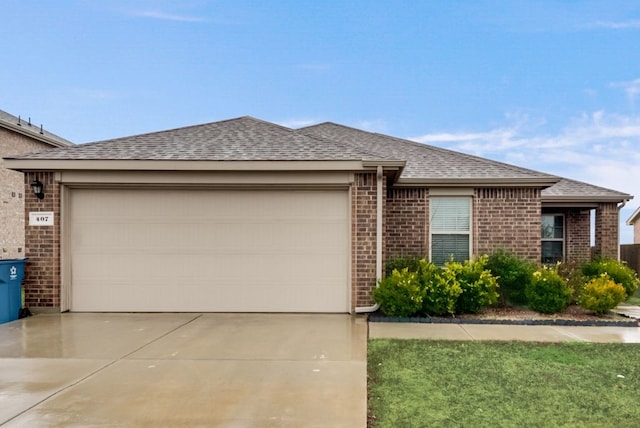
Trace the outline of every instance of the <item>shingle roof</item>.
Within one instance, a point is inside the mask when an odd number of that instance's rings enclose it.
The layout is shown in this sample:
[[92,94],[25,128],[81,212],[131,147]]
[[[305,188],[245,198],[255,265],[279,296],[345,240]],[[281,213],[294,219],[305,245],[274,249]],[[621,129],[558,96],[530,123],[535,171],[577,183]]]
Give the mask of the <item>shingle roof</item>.
[[628,200],[633,197],[625,193],[528,169],[466,154],[380,134],[364,131],[329,122],[299,129],[299,132],[353,145],[383,156],[389,156],[408,161],[400,178],[410,182],[417,179],[443,179],[450,178],[478,180],[490,178],[498,178],[506,181],[531,178],[548,179],[556,178],[556,183],[542,190],[543,201],[593,201],[597,200],[618,201]]
[[73,143],[59,136],[48,131],[42,127],[31,124],[29,119],[25,121],[24,119],[15,116],[0,109],[0,126],[2,126],[32,137],[38,140],[56,147],[72,146]]
[[562,178],[559,182],[550,187],[543,190],[542,193],[543,198],[548,200],[557,199],[572,200],[600,198],[601,199],[624,200],[629,199],[629,195],[625,193],[570,179]]
[[329,122],[298,129],[302,133],[348,144],[384,157],[406,160],[406,165],[400,178],[408,181],[419,179],[535,179],[555,180],[555,176],[487,159],[381,134],[364,131],[333,123]]
[[243,117],[229,120],[91,143],[22,156],[18,159],[77,160],[185,160],[200,161],[307,160],[376,160],[382,158],[358,148],[305,135],[285,127],[250,117]]
[[329,122],[296,130],[246,116],[240,118],[73,146],[53,149],[39,153],[18,156],[12,159],[29,160],[62,160],[211,161],[356,161],[391,162],[398,166],[406,162],[398,183],[413,184],[461,183],[466,185],[494,183],[509,185],[524,183],[546,187],[542,192],[543,200],[556,201],[620,201],[632,199],[628,194],[500,162],[381,134],[368,132]]

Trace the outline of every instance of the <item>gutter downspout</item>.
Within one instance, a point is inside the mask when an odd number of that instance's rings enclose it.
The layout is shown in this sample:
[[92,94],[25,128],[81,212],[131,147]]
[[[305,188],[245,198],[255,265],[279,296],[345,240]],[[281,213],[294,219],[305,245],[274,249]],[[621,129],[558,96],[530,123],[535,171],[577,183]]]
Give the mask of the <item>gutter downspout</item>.
[[621,250],[620,239],[621,235],[620,218],[620,213],[621,209],[625,206],[627,201],[623,200],[620,204],[617,205],[618,215],[618,225],[617,252],[617,261],[620,262],[621,258]]
[[[383,223],[382,219],[383,211],[383,181],[384,177],[383,172],[383,167],[378,164],[377,169],[376,219],[376,289],[379,285],[379,282],[382,278],[382,268],[383,262],[382,258],[383,232]],[[374,312],[379,309],[379,304],[374,304],[373,306],[363,307],[355,307],[355,313],[365,313]]]

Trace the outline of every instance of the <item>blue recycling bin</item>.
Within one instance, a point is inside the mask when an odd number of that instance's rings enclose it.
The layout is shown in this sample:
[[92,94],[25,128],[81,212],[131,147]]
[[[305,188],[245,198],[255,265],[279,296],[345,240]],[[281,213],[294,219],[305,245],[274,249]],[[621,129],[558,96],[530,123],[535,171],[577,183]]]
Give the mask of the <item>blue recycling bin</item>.
[[24,276],[24,266],[27,259],[10,259],[6,260],[0,260],[0,323],[5,323],[19,319],[19,314],[22,304],[22,283]]

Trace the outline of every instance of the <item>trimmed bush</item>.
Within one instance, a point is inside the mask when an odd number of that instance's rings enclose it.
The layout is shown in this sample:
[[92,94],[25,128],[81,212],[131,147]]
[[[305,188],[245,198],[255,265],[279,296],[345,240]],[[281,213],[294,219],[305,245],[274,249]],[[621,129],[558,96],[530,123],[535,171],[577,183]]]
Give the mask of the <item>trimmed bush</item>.
[[439,315],[454,314],[457,300],[462,293],[462,289],[454,271],[440,268],[434,264],[425,260],[421,260],[420,265],[420,282],[425,294],[422,307],[424,313],[428,315]]
[[584,264],[582,268],[583,274],[588,278],[597,278],[601,276],[601,274],[605,273],[616,283],[620,284],[624,287],[626,294],[625,300],[626,299],[632,296],[638,288],[640,281],[635,271],[622,262],[614,260],[600,259]]
[[578,303],[578,301],[585,284],[589,279],[583,275],[581,265],[576,262],[560,262],[556,265],[556,269],[559,275],[565,280],[572,291],[572,298],[571,303]]
[[450,262],[445,265],[445,270],[450,270],[454,273],[462,291],[455,305],[455,311],[457,314],[470,313],[478,313],[482,308],[497,303],[499,295],[498,292],[498,283],[496,279],[489,270],[485,269],[488,258],[486,255],[477,259],[463,262],[465,263]]
[[399,270],[394,270],[391,275],[381,280],[378,287],[373,292],[374,301],[380,305],[380,309],[386,316],[408,317],[413,315],[419,311],[422,307],[424,294],[424,290],[422,289],[418,280],[418,274],[415,272],[411,272],[406,268]]
[[579,299],[579,305],[588,310],[598,314],[603,314],[614,308],[625,299],[626,295],[624,287],[620,284],[615,283],[607,274],[602,274],[601,276],[590,280],[584,287]]
[[522,259],[514,254],[503,249],[499,249],[489,256],[485,268],[491,271],[492,274],[497,277],[497,281],[499,285],[500,299],[503,306],[506,306],[508,302],[515,304],[526,304],[527,301],[525,291],[527,285],[531,283],[533,279],[533,274],[537,267],[531,262]]
[[543,268],[533,273],[533,281],[526,287],[525,292],[529,307],[533,310],[543,313],[550,314],[557,313],[567,308],[571,301],[572,297],[572,290],[554,268],[543,267]]
[[385,266],[385,276],[390,276],[394,270],[400,271],[407,268],[409,272],[418,272],[421,258],[417,256],[406,255],[408,256],[398,256],[386,261]]

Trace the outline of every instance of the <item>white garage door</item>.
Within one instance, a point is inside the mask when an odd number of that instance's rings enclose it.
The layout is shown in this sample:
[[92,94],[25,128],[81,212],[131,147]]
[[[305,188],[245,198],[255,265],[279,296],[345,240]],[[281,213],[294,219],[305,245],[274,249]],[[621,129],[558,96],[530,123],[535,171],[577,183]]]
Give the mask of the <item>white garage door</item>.
[[346,191],[330,190],[251,190],[85,189],[72,189],[71,194],[70,233],[71,311],[280,312],[345,312],[349,310],[348,272],[349,256],[348,195]]

